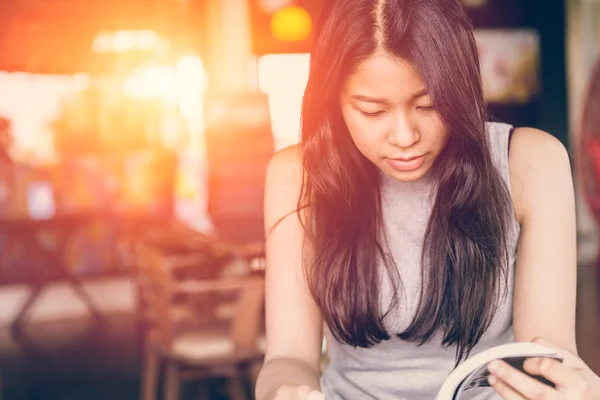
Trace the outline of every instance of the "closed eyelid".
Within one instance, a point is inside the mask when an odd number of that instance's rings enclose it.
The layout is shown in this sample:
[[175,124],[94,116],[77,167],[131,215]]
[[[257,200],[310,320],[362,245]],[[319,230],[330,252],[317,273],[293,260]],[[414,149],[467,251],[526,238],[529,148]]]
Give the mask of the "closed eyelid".
[[362,112],[369,113],[382,112],[388,109],[388,106],[387,106],[383,104],[371,103],[366,103],[358,101],[359,102],[354,102],[352,105],[355,109]]
[[418,97],[413,98],[412,102],[416,102],[430,104],[432,103],[432,100],[430,96],[426,93]]
[[429,96],[429,94],[427,90],[425,89],[422,90],[416,93],[412,96],[412,99],[415,100],[419,99],[425,96]]

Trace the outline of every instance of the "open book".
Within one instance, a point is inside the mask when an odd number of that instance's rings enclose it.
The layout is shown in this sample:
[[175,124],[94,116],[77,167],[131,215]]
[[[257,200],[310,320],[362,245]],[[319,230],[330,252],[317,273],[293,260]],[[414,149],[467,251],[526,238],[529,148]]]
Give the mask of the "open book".
[[[487,380],[489,373],[487,370],[487,364],[494,360],[502,360],[523,372],[523,364],[526,358],[537,357],[549,357],[562,361],[561,357],[557,355],[556,351],[545,346],[531,342],[517,342],[496,346],[488,349],[469,357],[459,365],[448,375],[438,393],[435,400],[455,400],[460,399],[462,393],[472,388],[489,386]],[[553,387],[553,384],[540,376],[532,376],[536,379]]]

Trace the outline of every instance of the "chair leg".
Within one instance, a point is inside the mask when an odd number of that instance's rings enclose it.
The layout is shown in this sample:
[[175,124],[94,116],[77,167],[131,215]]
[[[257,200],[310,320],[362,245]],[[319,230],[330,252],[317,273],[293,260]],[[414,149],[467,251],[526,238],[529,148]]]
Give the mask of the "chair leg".
[[210,382],[208,380],[197,382],[196,397],[199,400],[210,400],[211,398],[211,389]]
[[247,396],[245,392],[244,386],[241,377],[237,376],[229,377],[227,387],[228,385],[229,399],[232,400],[251,400]]
[[171,361],[166,363],[166,371],[164,391],[164,400],[179,400],[180,394],[180,372],[179,367],[176,363]]
[[252,386],[250,370],[249,369],[249,365],[237,365],[236,368],[236,373],[233,377],[229,379],[228,385],[230,397],[230,399],[235,400],[252,400],[254,397]]
[[249,377],[249,381],[251,393],[251,398],[255,397],[254,396],[254,393],[258,376],[262,368],[263,364],[262,362],[255,362],[250,365],[248,369]]
[[145,351],[143,369],[141,387],[141,400],[156,400],[156,393],[159,375],[160,373],[160,358],[157,352],[153,349],[148,347],[143,350]]
[[250,400],[254,399],[255,381],[253,371],[253,364],[247,364],[242,367],[242,370],[240,375],[242,379],[244,391],[247,399]]

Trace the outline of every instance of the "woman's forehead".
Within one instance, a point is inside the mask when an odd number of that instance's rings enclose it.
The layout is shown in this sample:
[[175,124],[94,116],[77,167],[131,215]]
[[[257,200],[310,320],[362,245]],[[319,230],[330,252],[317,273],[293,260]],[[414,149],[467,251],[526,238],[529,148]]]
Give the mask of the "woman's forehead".
[[347,94],[383,98],[390,100],[397,97],[410,97],[423,90],[424,84],[420,74],[412,64],[406,60],[393,56],[376,54],[370,57],[361,62],[350,76],[346,79],[344,90]]

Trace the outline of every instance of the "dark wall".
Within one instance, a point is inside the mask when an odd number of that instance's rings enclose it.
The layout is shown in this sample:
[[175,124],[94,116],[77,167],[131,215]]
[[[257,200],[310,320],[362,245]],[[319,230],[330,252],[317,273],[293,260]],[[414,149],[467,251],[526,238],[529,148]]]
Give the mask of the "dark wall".
[[542,93],[536,104],[538,119],[538,127],[551,133],[561,140],[568,147],[568,115],[567,92],[566,63],[566,13],[564,0],[527,0],[523,2],[525,16],[531,25],[540,32],[541,42],[541,71]]
[[527,104],[489,104],[490,113],[493,119],[500,120],[519,126],[532,126],[547,131],[555,136],[568,147],[568,128],[566,74],[566,53],[565,49],[566,15],[564,0],[489,0],[485,7],[469,9],[475,28],[521,28],[534,29],[538,32],[540,39],[540,76],[541,92],[534,100]]

